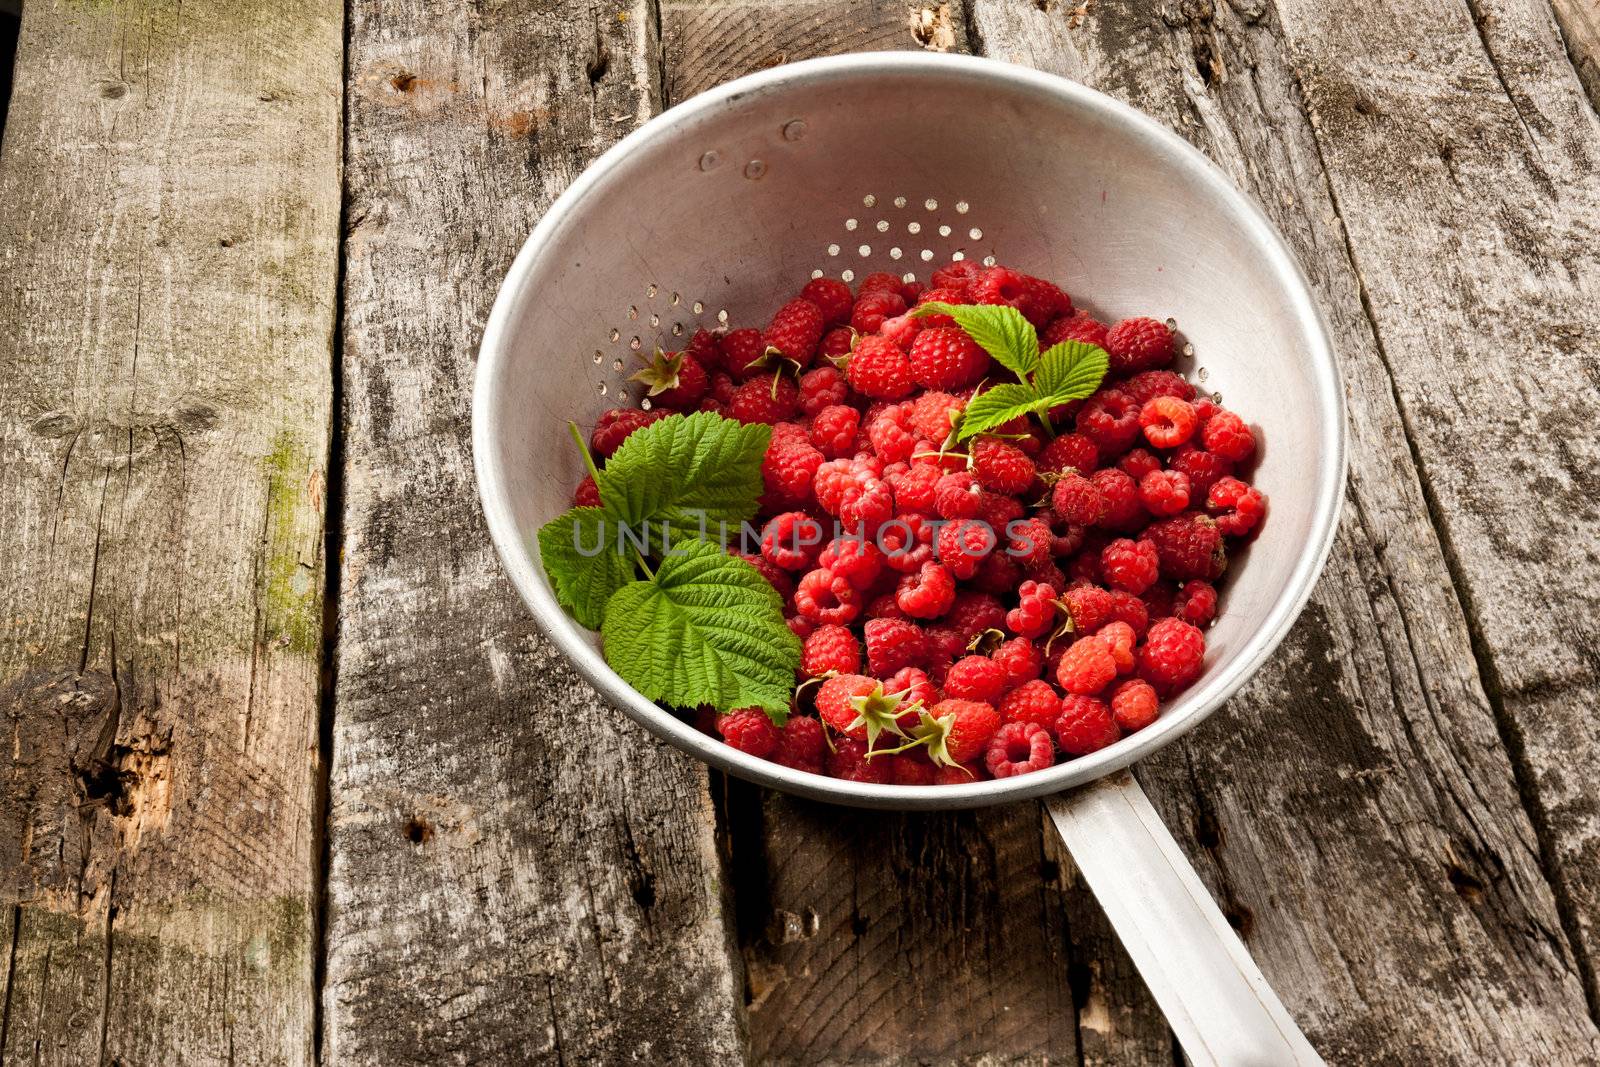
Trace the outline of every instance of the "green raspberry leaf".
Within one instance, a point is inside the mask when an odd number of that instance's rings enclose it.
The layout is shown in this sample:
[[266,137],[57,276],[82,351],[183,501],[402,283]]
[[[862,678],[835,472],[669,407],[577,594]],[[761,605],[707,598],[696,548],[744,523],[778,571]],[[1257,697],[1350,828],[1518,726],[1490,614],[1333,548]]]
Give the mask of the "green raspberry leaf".
[[1050,406],[1026,384],[1003,383],[988,388],[970,401],[962,415],[957,432],[957,441],[964,440],[998,426],[1013,419]]
[[635,528],[668,520],[679,530],[698,530],[703,515],[708,534],[716,531],[719,523],[736,524],[753,516],[764,488],[760,467],[772,432],[766,425],[746,425],[710,411],[687,415],[672,415],[632,433],[607,463],[597,480],[602,503],[619,521]]
[[606,607],[602,630],[606,660],[620,676],[647,698],[683,708],[708,703],[722,713],[749,706],[762,706],[779,725],[786,719],[801,651],[800,641],[784,622],[780,596],[748,562],[728,555],[713,543],[685,539],[674,546],[651,580],[636,581],[619,588]]
[[913,313],[918,316],[933,314],[949,315],[972,339],[1000,364],[1023,379],[1039,367],[1039,345],[1035,328],[1016,308],[1005,305],[952,305],[939,302],[934,302],[916,307]]
[[603,508],[574,508],[540,528],[538,535],[541,560],[559,601],[581,625],[594,629],[601,625],[607,604],[613,593],[635,577],[634,561],[618,551],[616,526]]
[[1109,363],[1108,353],[1098,346],[1075,340],[1068,340],[1054,345],[1041,355],[1039,369],[1034,379],[1034,384],[1040,396],[1049,399],[1052,406],[1087,397],[1097,389],[1108,371]]

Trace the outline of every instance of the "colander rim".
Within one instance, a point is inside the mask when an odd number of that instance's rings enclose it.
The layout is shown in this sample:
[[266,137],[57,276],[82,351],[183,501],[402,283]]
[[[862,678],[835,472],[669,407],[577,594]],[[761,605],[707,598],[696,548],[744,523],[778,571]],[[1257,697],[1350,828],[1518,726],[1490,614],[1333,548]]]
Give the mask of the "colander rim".
[[[818,800],[857,807],[916,810],[972,808],[1044,796],[1080,785],[1125,767],[1167,745],[1204,721],[1248,680],[1278,646],[1306,604],[1334,543],[1346,479],[1347,425],[1340,367],[1322,314],[1302,270],[1280,233],[1256,204],[1198,149],[1136,109],[1069,79],[988,58],[919,52],[867,52],[799,61],[738,78],[673,106],[626,135],[582,172],[545,213],[518,252],[498,292],[481,341],[472,402],[474,469],[490,534],[503,566],[543,632],[603,696],[653,735],[715,767],[761,785]],[[1294,568],[1260,626],[1225,670],[1204,677],[1150,726],[1097,753],[1030,774],[960,785],[910,786],[855,783],[793,769],[740,752],[656,706],[623,681],[589,642],[589,634],[560,607],[537,562],[537,544],[521,542],[495,446],[498,436],[492,391],[501,367],[511,358],[509,327],[512,308],[546,242],[594,186],[636,149],[682,124],[754,94],[872,75],[954,71],[974,81],[1035,91],[1065,105],[1086,110],[1155,147],[1188,180],[1203,183],[1241,227],[1241,238],[1263,252],[1289,301],[1298,330],[1305,335],[1322,430],[1311,531]]]

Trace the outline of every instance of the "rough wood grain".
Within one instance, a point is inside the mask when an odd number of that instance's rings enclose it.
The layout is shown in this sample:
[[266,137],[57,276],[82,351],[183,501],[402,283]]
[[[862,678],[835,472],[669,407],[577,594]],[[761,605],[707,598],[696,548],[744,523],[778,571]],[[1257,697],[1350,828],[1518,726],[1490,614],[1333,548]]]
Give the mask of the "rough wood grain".
[[[1171,1063],[1171,1032],[1051,833],[1045,839],[1034,804],[976,813],[862,817],[733,783],[729,789],[732,862],[747,970],[752,1053],[762,1063],[947,1062],[982,1056],[989,1062],[1035,1062],[1064,1056],[1085,1063]],[[966,27],[958,5],[900,4],[739,6],[678,2],[662,6],[663,61],[673,101],[775,62],[874,48],[966,50]],[[934,1009],[956,1001],[973,1007],[960,1013]]]
[[[1289,238],[1327,308],[1345,366],[1353,439],[1350,503],[1331,562],[1303,621],[1263,674],[1198,735],[1142,767],[1142,777],[1273,981],[1324,1053],[1336,1062],[1589,1062],[1600,1046],[1532,826],[1521,810],[1513,768],[1497,730],[1497,708],[1473,666],[1473,633],[1450,587],[1449,555],[1430,525],[1428,500],[1414,464],[1403,397],[1422,382],[1443,394],[1446,375],[1425,372],[1425,360],[1464,378],[1519,375],[1514,346],[1490,353],[1467,320],[1455,321],[1399,369],[1380,314],[1374,330],[1363,250],[1382,249],[1420,278],[1432,266],[1384,198],[1427,162],[1406,157],[1418,140],[1390,130],[1388,166],[1373,169],[1363,214],[1388,220],[1359,246],[1345,198],[1330,194],[1331,141],[1343,135],[1305,99],[1306,75],[1352,23],[1380,20],[1386,31],[1364,41],[1362,74],[1347,83],[1359,103],[1393,52],[1378,41],[1413,40],[1412,23],[1429,24],[1418,4],[1312,14],[1308,5],[1187,5],[1166,10],[1129,2],[1071,7],[979,0],[971,18],[986,53],[1076,77],[1133,103],[1191,137],[1261,201]],[[1498,84],[1485,64],[1452,88],[1432,84],[1438,56],[1389,75],[1389,107],[1417,112],[1459,92],[1492,112]],[[1396,324],[1434,319],[1463,294],[1435,279],[1389,310]],[[1462,204],[1457,193],[1406,203],[1440,240],[1477,229],[1466,219],[1439,220],[1439,203]],[[1429,38],[1451,30],[1450,56],[1484,56],[1470,27],[1446,20]],[[1504,263],[1482,264],[1481,280],[1518,284],[1527,272]],[[1501,123],[1473,138],[1474,151],[1492,151],[1514,138]],[[1486,450],[1482,438],[1456,442],[1462,471]],[[1488,421],[1486,391],[1457,419]],[[1567,113],[1559,127],[1581,143],[1586,126]],[[1475,348],[1477,366],[1447,357],[1465,342]],[[1427,252],[1446,265],[1452,256],[1436,246]],[[1568,175],[1580,196],[1585,179]]]
[[1563,36],[1569,57],[1594,107],[1600,111],[1600,7],[1591,0],[1552,0],[1552,9]]
[[0,1061],[22,1063],[309,1063],[313,1051],[319,666],[322,632],[324,470],[328,445],[338,217],[340,4],[326,0],[295,0],[269,8],[199,0],[85,5],[29,0],[0,167],[0,549],[0,702],[12,763],[0,791],[0,889],[5,905]]
[[331,1062],[385,1064],[494,1061],[703,1063],[741,1056],[740,978],[724,907],[706,769],[652,742],[598,698],[538,634],[502,573],[481,520],[471,468],[469,403],[474,355],[495,290],[537,216],[594,155],[645,118],[656,104],[653,23],[646,4],[447,5],[364,1],[353,5],[349,59],[348,224],[344,310],[345,481],[331,812],[326,1051]]
[[787,0],[778,4],[741,0],[661,0],[659,5],[666,103],[675,103],[738,76],[786,62],[850,52],[922,48],[940,51],[965,50],[966,36],[961,4],[936,0],[869,0],[842,5],[828,0]]

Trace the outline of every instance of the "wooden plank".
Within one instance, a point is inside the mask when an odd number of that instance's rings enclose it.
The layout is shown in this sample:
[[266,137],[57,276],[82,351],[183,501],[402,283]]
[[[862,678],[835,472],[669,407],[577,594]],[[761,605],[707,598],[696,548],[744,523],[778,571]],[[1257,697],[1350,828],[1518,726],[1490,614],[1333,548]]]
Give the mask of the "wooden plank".
[[675,103],[738,76],[786,62],[849,52],[922,48],[939,51],[965,50],[966,34],[961,4],[931,0],[870,0],[843,5],[827,0],[787,0],[780,4],[735,0],[662,0],[659,6],[668,103]]
[[[1264,205],[1289,238],[1327,309],[1344,364],[1352,432],[1350,505],[1329,567],[1300,626],[1258,679],[1198,736],[1142,766],[1141,775],[1283,997],[1331,1061],[1592,1062],[1600,1046],[1556,896],[1546,883],[1539,838],[1520,805],[1513,760],[1501,738],[1504,690],[1478,676],[1472,651],[1485,626],[1481,611],[1468,619],[1450,587],[1453,567],[1470,593],[1490,576],[1488,540],[1460,528],[1493,517],[1528,535],[1510,511],[1528,506],[1548,524],[1560,495],[1536,502],[1525,484],[1539,469],[1539,443],[1514,454],[1508,432],[1489,428],[1506,396],[1539,396],[1520,354],[1529,344],[1569,389],[1580,361],[1554,344],[1571,318],[1559,317],[1540,334],[1527,319],[1568,285],[1506,260],[1485,224],[1539,210],[1552,246],[1577,263],[1573,218],[1556,209],[1515,150],[1502,160],[1504,192],[1479,167],[1522,134],[1469,20],[1422,12],[1423,4],[1320,11],[1290,0],[1244,10],[1206,4],[1162,14],[1129,0],[1091,4],[1088,11],[979,0],[972,23],[988,54],[1075,76],[1139,106],[1198,143]],[[1453,119],[1458,172],[1473,157],[1474,172],[1458,192],[1432,181],[1447,165],[1434,153]],[[1527,624],[1538,587],[1521,578],[1498,601],[1505,628]],[[1500,471],[1508,461],[1530,464],[1519,480],[1466,492],[1465,471]],[[1588,130],[1569,107],[1543,127],[1564,144],[1585,145]],[[1440,465],[1456,470],[1456,495],[1441,509],[1443,544],[1428,519],[1441,490]],[[1491,294],[1495,313],[1522,323],[1522,344],[1483,318],[1474,294]],[[1547,724],[1584,752],[1584,727],[1572,709]],[[1589,180],[1568,166],[1552,187],[1585,203]],[[1392,297],[1376,301],[1374,262],[1388,265]],[[1357,176],[1355,144],[1386,157]],[[1551,642],[1528,633],[1524,656],[1531,667]],[[1334,85],[1347,88],[1344,114],[1328,111]],[[1517,69],[1539,70],[1541,52],[1518,53]],[[1380,138],[1367,107],[1395,117]],[[1552,758],[1538,772],[1576,784]],[[1526,428],[1543,416],[1538,404],[1517,413]],[[1464,542],[1473,545],[1479,569],[1461,566]],[[1547,165],[1559,163],[1557,146],[1540,141]],[[1461,257],[1476,258],[1473,271],[1455,277]],[[1501,299],[1505,289],[1522,293],[1521,309]]]
[[0,173],[0,553],[0,701],[13,760],[0,797],[0,884],[8,930],[0,1060],[39,1063],[307,1063],[313,1059],[319,680],[322,641],[324,473],[328,447],[339,193],[341,5],[333,0],[294,0],[268,8],[200,0],[84,5],[38,0],[26,7]]
[[593,693],[538,633],[502,574],[479,513],[471,465],[469,403],[474,354],[496,288],[537,216],[594,156],[656,107],[653,24],[646,4],[449,5],[363,1],[353,5],[349,60],[348,226],[344,330],[344,540],[332,782],[325,1052],[331,1062],[393,1064],[480,1060],[726,1062],[742,1055],[741,980],[730,942],[705,768],[651,741]]
[[[964,814],[841,816],[838,810],[733,785],[729,795],[760,811],[730,818],[732,853],[749,984],[752,1052],[762,1063],[945,1061],[984,1055],[986,1062],[1028,1062],[1072,1052],[1084,1063],[1168,1064],[1172,1056],[1171,1033],[1051,830],[1044,834],[1035,805]],[[776,62],[874,48],[966,50],[967,34],[960,6],[895,4],[740,6],[672,1],[661,8],[666,80],[673,100]],[[884,1010],[895,989],[914,999],[940,991],[917,1011]],[[971,1013],[933,1012],[936,1002],[975,1004]]]
[[1569,58],[1593,106],[1600,111],[1600,9],[1590,0],[1552,0],[1552,9],[1564,39]]

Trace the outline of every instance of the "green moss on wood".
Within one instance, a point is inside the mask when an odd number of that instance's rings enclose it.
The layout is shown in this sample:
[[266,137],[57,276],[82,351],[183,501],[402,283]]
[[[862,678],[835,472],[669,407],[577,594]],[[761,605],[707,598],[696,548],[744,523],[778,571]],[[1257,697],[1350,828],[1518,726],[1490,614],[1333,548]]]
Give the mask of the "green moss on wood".
[[307,655],[319,650],[321,638],[321,560],[316,548],[320,527],[318,509],[310,498],[313,474],[310,456],[297,432],[285,429],[276,435],[264,463],[267,480],[266,553],[261,603],[264,643]]

